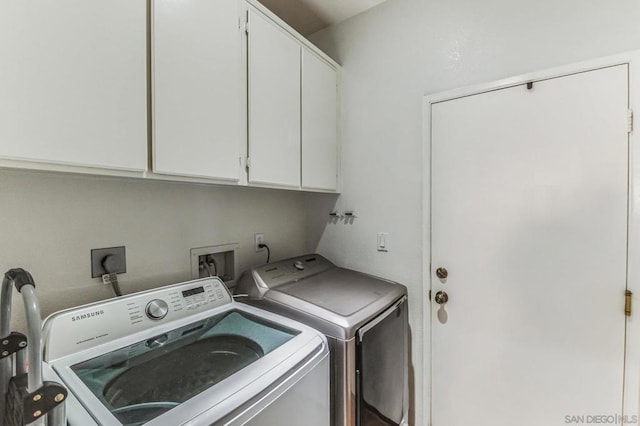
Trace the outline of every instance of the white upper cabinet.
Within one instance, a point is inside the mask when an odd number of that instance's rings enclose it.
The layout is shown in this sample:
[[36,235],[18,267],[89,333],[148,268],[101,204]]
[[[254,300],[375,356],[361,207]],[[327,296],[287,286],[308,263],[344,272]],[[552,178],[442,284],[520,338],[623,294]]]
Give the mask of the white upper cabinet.
[[0,167],[26,167],[39,169],[193,181],[329,192],[337,190],[339,139],[337,133],[337,83],[339,66],[256,0],[111,0],[107,1],[65,0],[42,2],[4,1],[0,10]]
[[239,181],[242,173],[240,161],[246,146],[246,73],[242,56],[242,31],[240,27],[240,3],[236,0],[154,0],[152,4],[152,56],[153,170],[157,173]]
[[300,140],[301,136],[300,109],[301,90],[300,85],[301,45],[290,34],[257,11],[249,9],[248,51],[249,123],[249,183],[281,187],[300,188]]
[[0,158],[110,169],[144,171],[147,167],[147,111],[146,0],[111,0],[102,2],[81,0],[57,0],[53,1],[3,1],[0,16]]
[[303,49],[302,58],[302,183],[302,189],[335,191],[337,188],[338,154],[337,115],[337,74],[336,69],[307,49]]

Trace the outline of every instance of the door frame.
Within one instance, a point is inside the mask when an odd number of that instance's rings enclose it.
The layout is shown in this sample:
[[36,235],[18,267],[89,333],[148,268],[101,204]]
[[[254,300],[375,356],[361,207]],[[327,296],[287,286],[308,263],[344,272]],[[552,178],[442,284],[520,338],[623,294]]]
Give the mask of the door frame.
[[[431,259],[431,106],[436,103],[525,84],[529,82],[555,78],[623,64],[628,65],[629,109],[635,112],[636,120],[633,131],[629,135],[628,222],[627,289],[633,292],[633,313],[626,321],[623,414],[640,416],[640,124],[638,124],[640,113],[640,50],[638,50],[566,65],[481,84],[446,91],[424,96],[422,113],[423,119],[423,233],[422,237],[423,261],[422,269],[423,319],[423,360],[422,395],[423,417],[431,426],[432,412],[431,400],[432,388],[432,342],[431,338],[432,316],[429,294],[432,287]],[[620,309],[624,309],[624,295],[620,294]],[[630,263],[629,259],[639,259]]]

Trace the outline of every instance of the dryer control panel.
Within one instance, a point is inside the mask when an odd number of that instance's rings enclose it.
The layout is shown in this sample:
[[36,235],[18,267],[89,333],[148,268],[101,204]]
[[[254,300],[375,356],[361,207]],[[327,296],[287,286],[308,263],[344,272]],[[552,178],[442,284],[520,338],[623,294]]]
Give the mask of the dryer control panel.
[[55,359],[157,326],[159,324],[179,319],[222,306],[232,304],[233,300],[224,283],[217,276],[203,279],[172,285],[58,312],[45,319],[43,340],[45,361]]
[[335,267],[332,263],[322,256],[316,254],[312,254],[261,266],[254,270],[260,280],[260,285],[270,288],[274,288],[287,283],[300,280]]

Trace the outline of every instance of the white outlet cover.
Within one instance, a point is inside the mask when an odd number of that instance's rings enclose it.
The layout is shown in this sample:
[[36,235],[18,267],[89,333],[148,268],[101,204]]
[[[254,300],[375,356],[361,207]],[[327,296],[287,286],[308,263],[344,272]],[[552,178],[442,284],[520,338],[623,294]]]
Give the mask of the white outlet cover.
[[262,233],[257,233],[255,234],[254,235],[254,247],[256,252],[264,251],[265,249],[266,248],[261,248],[260,249],[259,244],[264,244],[264,234]]

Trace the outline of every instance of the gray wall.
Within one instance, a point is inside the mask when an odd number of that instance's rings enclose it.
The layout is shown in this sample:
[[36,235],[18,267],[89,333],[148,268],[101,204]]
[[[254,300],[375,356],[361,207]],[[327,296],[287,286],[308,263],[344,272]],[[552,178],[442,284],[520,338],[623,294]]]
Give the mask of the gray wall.
[[[190,248],[239,242],[238,259],[240,270],[266,261],[266,252],[255,253],[253,246],[253,233],[263,232],[271,249],[272,259],[294,256],[307,251],[307,219],[304,208],[305,195],[297,192],[145,181],[128,179],[7,170],[0,170],[0,237],[0,268],[2,273],[12,267],[22,267],[34,274],[44,316],[63,308],[113,297],[112,289],[91,278],[90,249],[126,245],[127,272],[119,276],[123,292],[128,293],[190,279],[191,275]],[[24,330],[21,301],[15,294],[12,329]]]
[[[311,39],[343,66],[342,115],[342,136],[343,192],[336,204],[338,209],[356,209],[360,215],[352,224],[329,223],[324,216],[332,207],[336,199],[315,197],[308,205],[311,224],[310,236],[317,249],[341,265],[383,276],[404,283],[409,287],[413,353],[413,425],[427,424],[428,407],[423,407],[422,373],[428,366],[428,348],[422,340],[423,327],[429,326],[428,307],[422,307],[423,289],[422,266],[430,261],[422,251],[423,216],[422,205],[423,144],[422,125],[422,95],[472,84],[486,82],[600,56],[640,48],[640,2],[633,0],[606,1],[600,0],[542,0],[535,2],[507,0],[391,0],[359,16],[314,35]],[[376,248],[376,232],[390,232],[389,253],[377,253]]]

